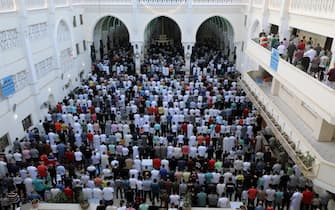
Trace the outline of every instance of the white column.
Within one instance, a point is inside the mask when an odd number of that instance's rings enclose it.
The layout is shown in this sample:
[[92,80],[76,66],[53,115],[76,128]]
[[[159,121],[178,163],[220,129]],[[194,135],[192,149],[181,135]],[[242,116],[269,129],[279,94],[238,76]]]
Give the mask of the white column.
[[137,42],[132,42],[133,50],[134,54],[135,68],[136,74],[140,74],[141,72],[140,73],[141,67],[141,59],[143,55],[143,42],[141,41],[135,41]]
[[332,56],[329,68],[333,68],[333,67],[335,63],[335,40],[333,40],[331,48]]
[[19,35],[22,41],[25,57],[27,60],[30,77],[30,84],[32,88],[33,94],[34,95],[38,95],[39,92],[37,84],[38,81],[37,74],[32,56],[32,52],[30,42],[28,35],[28,34],[27,14],[25,4],[25,0],[16,0],[16,5],[18,9],[19,13],[19,20],[20,18],[18,30],[19,34]]
[[[135,70],[136,74],[140,74],[141,72],[141,61],[143,60],[144,54],[144,50],[143,48],[144,44],[144,40],[141,40],[139,33],[138,27],[139,23],[139,18],[138,3],[140,3],[136,0],[132,0],[132,6],[133,14],[132,12],[133,20],[133,24],[134,26],[132,34],[129,35],[130,41],[132,45],[133,49],[135,65]],[[132,41],[135,40],[137,41]]]
[[277,96],[278,96],[280,88],[280,83],[277,79],[273,79],[272,82],[271,91],[272,95]]
[[[252,25],[252,10],[253,0],[249,0],[248,6],[246,11],[245,14],[246,16],[247,14],[247,24],[246,22],[247,33],[243,33],[244,35],[243,39],[244,41],[244,52],[245,52],[247,41],[252,38],[251,31],[253,26]],[[249,59],[246,53],[241,53],[242,58],[238,58],[241,62],[240,67],[239,65],[239,70],[241,73],[246,72],[251,69],[248,69],[249,65]]]
[[269,18],[269,2],[268,0],[264,0],[263,2],[262,15],[262,29],[265,33],[269,33],[270,29],[268,20]]
[[281,4],[280,13],[279,31],[279,34],[280,40],[283,40],[285,37],[288,41],[290,38],[290,30],[288,24],[288,16],[289,4],[289,0],[282,0]]
[[22,41],[22,47],[24,51],[24,54],[28,64],[28,69],[30,83],[29,84],[31,87],[32,95],[35,105],[35,111],[36,112],[32,111],[33,116],[33,120],[35,118],[43,119],[42,113],[41,113],[39,108],[41,104],[40,95],[39,96],[40,92],[38,85],[38,77],[32,55],[31,44],[29,39],[28,34],[27,12],[25,4],[25,0],[16,0],[16,5],[18,9],[19,17],[19,26],[18,28],[19,36]]
[[184,52],[185,66],[185,72],[189,72],[191,67],[191,63],[192,47],[193,47],[195,43],[193,42],[182,42],[182,44],[184,48]]

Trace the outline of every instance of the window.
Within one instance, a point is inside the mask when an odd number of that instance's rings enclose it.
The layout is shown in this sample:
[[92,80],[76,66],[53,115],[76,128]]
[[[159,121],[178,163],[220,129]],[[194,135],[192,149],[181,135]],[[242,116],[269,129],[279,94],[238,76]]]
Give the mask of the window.
[[73,16],[73,27],[76,27],[77,25],[76,20],[76,16]]
[[86,42],[87,41],[83,40],[83,50],[86,51]]
[[9,140],[8,133],[4,135],[5,136],[0,137],[0,151],[4,151],[5,149],[9,144]]
[[33,124],[32,123],[31,115],[28,115],[27,117],[22,120],[22,124],[23,128],[25,131],[29,129]]
[[15,80],[14,80],[15,82],[15,90],[18,91],[22,89],[28,85],[28,76],[26,71],[25,70],[20,72],[15,75],[14,74]]
[[76,52],[78,56],[80,54],[80,50],[78,42],[76,45]]
[[84,15],[80,14],[80,25],[83,25],[83,16]]

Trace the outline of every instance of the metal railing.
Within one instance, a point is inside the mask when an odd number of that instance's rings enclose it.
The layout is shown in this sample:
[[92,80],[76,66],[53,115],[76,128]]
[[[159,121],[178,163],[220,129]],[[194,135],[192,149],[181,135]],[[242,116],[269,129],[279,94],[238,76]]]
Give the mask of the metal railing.
[[11,12],[16,10],[14,0],[0,0],[0,13],[5,12]]

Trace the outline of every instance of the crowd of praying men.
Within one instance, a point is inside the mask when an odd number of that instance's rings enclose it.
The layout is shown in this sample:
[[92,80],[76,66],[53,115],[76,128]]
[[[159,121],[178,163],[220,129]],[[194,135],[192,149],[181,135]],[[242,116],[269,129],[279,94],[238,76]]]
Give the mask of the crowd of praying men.
[[[97,209],[155,209],[160,207],[172,210],[190,206],[231,208],[231,202],[237,201],[242,202],[241,209],[291,209],[296,210],[321,207],[326,210],[328,201],[334,201],[330,194],[318,195],[312,192],[312,185],[301,173],[296,165],[278,160],[272,154],[270,150],[264,148],[262,132],[264,125],[257,111],[237,82],[238,74],[233,63],[220,50],[212,50],[201,46],[194,49],[198,57],[192,61],[191,73],[175,74],[176,63],[168,63],[166,57],[155,53],[154,57],[149,59],[148,74],[130,75],[125,71],[116,68],[108,69],[108,59],[93,65],[92,71],[82,85],[49,110],[44,120],[39,123],[34,130],[28,131],[25,140],[14,140],[12,151],[0,160],[1,190],[3,194],[0,205],[7,210],[10,204],[19,205],[20,201],[37,199],[49,202],[69,202],[80,202],[83,198],[93,203],[99,203]],[[162,68],[153,68],[156,61],[169,70],[164,72]]]

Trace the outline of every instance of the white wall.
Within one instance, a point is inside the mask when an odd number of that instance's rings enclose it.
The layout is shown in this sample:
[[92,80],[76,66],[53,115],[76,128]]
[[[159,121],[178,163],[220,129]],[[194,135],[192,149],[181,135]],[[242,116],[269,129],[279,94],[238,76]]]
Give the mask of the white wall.
[[[86,44],[87,50],[83,51],[83,40],[85,40],[86,23],[84,17],[84,25],[80,25],[79,14],[83,14],[83,10],[79,8],[74,10],[68,7],[66,8],[56,8],[54,12],[47,9],[35,10],[27,11],[26,15],[23,16],[16,13],[6,13],[0,14],[1,22],[0,27],[0,31],[12,29],[17,29],[19,35],[17,47],[1,50],[0,48],[0,79],[10,75],[13,75],[24,70],[28,72],[26,76],[28,82],[24,89],[16,91],[16,93],[8,98],[0,97],[0,136],[9,133],[9,140],[12,141],[17,137],[22,138],[25,134],[21,122],[26,116],[31,115],[34,125],[43,117],[47,110],[45,109],[41,110],[40,108],[43,103],[48,101],[50,95],[53,95],[56,102],[62,99],[71,89],[76,87],[79,83],[79,73],[82,71],[88,72],[90,68],[89,43]],[[65,48],[73,48],[72,68],[65,71],[59,68],[59,52]],[[29,25],[47,22],[47,34],[35,39],[29,39]],[[48,68],[44,74],[39,76],[34,83],[34,71],[36,74],[35,64],[51,56],[53,59],[52,65]],[[70,39],[62,43],[57,43],[57,29],[61,20],[66,23],[70,32]],[[80,49],[80,55],[75,54],[75,43],[79,43]],[[72,22],[74,14],[77,16],[77,28],[73,27]],[[28,36],[30,46],[25,46],[23,39]],[[63,87],[71,78],[72,84],[68,89]],[[63,80],[61,78],[61,73],[65,74]],[[15,112],[12,108],[16,106]]]

